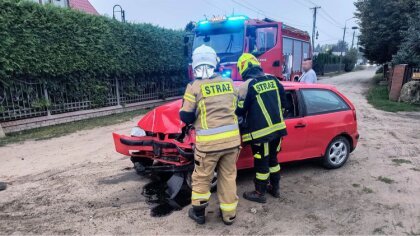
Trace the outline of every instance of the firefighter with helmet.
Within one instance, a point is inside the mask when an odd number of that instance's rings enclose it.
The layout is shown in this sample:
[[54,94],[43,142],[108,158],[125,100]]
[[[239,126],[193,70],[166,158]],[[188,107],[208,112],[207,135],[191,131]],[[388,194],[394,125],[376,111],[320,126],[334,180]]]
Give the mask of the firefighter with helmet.
[[188,125],[192,124],[195,129],[196,135],[195,154],[194,152],[195,166],[192,175],[192,206],[187,215],[199,224],[205,224],[205,209],[208,205],[210,197],[210,186],[216,167],[218,172],[217,193],[220,204],[221,217],[224,223],[228,225],[232,224],[236,216],[236,209],[238,202],[238,197],[236,191],[236,163],[239,153],[241,140],[237,117],[235,113],[237,102],[237,93],[231,79],[223,78],[214,72],[218,63],[218,59],[215,51],[210,47],[203,45],[194,50],[192,56],[192,66],[195,79],[187,85],[180,114],[181,120]]
[[286,127],[283,116],[283,108],[288,108],[286,100],[285,91],[283,87],[275,77],[265,75],[257,58],[249,53],[244,53],[239,59],[237,63],[238,70],[245,82],[239,87],[239,97],[238,106],[236,113],[239,117],[243,117],[243,121],[241,124],[242,141],[246,144],[250,144],[254,158],[254,169],[256,173],[255,180],[255,191],[245,192],[242,196],[248,200],[262,203],[266,202],[265,192],[267,192],[276,198],[280,198],[280,166],[277,159],[277,154],[280,150],[282,137],[287,135]]

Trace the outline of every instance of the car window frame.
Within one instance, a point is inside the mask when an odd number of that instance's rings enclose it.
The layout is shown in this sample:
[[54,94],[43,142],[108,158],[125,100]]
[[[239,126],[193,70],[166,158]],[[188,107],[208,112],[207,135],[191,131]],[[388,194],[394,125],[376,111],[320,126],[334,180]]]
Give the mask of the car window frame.
[[[334,91],[330,89],[320,88],[300,88],[299,91],[301,101],[303,109],[303,116],[312,116],[325,114],[334,113],[338,112],[351,110],[351,108],[350,104],[348,104],[346,100],[342,98],[339,94]],[[328,111],[314,113],[308,114],[308,111],[306,105],[305,98],[302,91],[304,91],[305,90],[321,90],[330,92],[336,95],[338,99],[342,101],[347,107],[347,108],[340,109]]]
[[298,88],[288,87],[284,87],[285,91],[285,92],[290,91],[291,91],[295,92],[297,100],[298,110],[300,115],[295,117],[289,118],[284,117],[284,120],[290,120],[294,119],[303,118],[305,114],[304,111],[304,104],[301,103],[302,99],[302,96],[299,90],[301,90]]

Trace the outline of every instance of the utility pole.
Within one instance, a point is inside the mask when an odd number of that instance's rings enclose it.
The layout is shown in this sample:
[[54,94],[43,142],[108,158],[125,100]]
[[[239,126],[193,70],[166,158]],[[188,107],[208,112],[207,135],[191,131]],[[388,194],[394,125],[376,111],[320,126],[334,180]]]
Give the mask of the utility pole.
[[342,57],[343,57],[342,55],[344,50],[345,44],[345,38],[347,21],[351,20],[352,19],[356,17],[352,17],[345,20],[345,22],[343,36],[340,55],[339,68],[339,72],[341,72],[342,62]]
[[357,26],[353,26],[352,28],[353,30],[353,34],[351,48],[353,48],[354,44],[355,35],[355,31],[359,28]]
[[341,72],[342,62],[342,57],[344,56],[342,56],[344,49],[345,44],[345,40],[346,28],[347,28],[345,24],[343,35],[343,38],[341,44],[342,42],[340,49],[340,55],[339,68],[339,72]]
[[319,9],[322,7],[318,6],[314,6],[313,8],[309,8],[313,10],[313,25],[312,34],[311,39],[312,37],[312,56],[314,51],[315,46],[314,43],[315,43],[314,38],[315,40],[316,23],[317,9]]

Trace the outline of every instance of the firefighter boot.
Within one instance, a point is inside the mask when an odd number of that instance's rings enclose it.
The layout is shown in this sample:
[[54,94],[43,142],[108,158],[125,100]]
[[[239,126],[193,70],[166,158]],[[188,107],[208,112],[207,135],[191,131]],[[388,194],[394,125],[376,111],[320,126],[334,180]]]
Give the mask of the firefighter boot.
[[266,203],[266,199],[265,194],[267,190],[267,183],[255,182],[255,185],[256,191],[244,192],[243,197],[248,200],[260,203]]
[[231,225],[233,224],[236,217],[236,215],[235,215],[232,217],[224,217],[221,209],[219,209],[219,216],[220,216],[222,220],[225,225]]
[[188,214],[190,218],[194,220],[197,224],[204,224],[205,222],[205,209],[207,205],[208,204],[203,204],[205,205],[196,206],[192,206],[191,210],[190,208]]
[[267,192],[273,196],[275,198],[280,198],[280,173],[276,172],[278,173],[272,173],[270,176],[270,184],[268,185]]

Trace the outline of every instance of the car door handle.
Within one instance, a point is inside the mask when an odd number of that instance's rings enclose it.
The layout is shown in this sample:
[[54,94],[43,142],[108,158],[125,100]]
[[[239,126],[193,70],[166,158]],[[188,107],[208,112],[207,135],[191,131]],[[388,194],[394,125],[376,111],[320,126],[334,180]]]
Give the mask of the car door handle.
[[302,128],[306,127],[306,124],[300,123],[299,123],[295,125],[295,128]]

